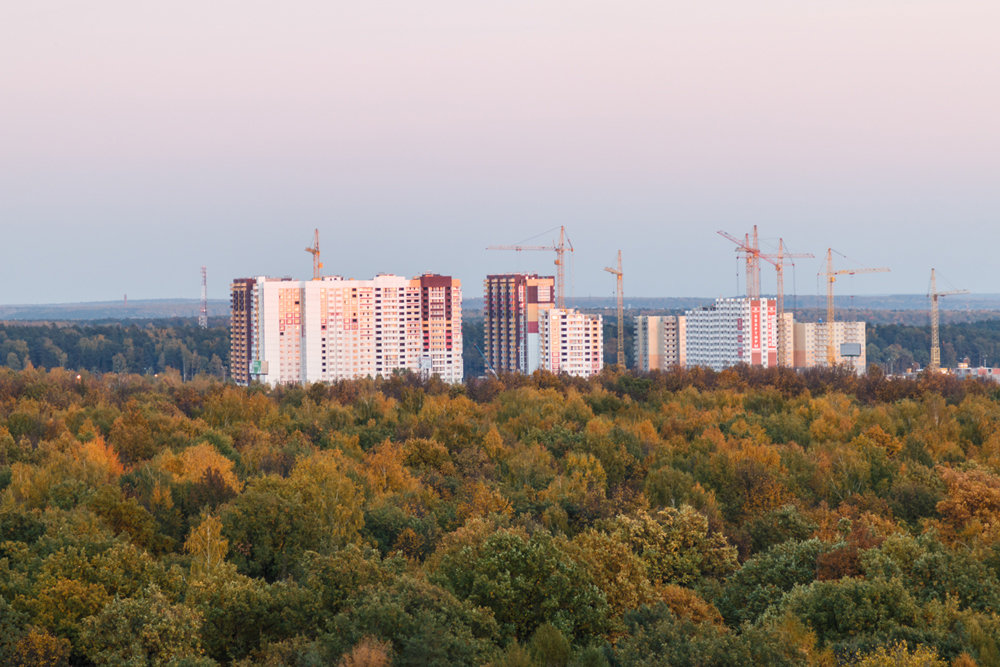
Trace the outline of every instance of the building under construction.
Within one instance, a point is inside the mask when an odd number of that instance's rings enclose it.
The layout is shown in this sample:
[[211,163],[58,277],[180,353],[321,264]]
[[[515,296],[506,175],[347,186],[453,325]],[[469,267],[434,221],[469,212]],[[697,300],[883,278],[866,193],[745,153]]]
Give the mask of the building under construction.
[[484,282],[484,345],[487,365],[496,372],[519,373],[530,373],[540,368],[539,335],[539,319],[541,310],[555,308],[555,277],[533,274],[514,273],[488,275]]
[[[802,368],[821,366],[844,366],[860,374],[866,372],[866,328],[864,322],[837,322],[833,306],[833,285],[838,276],[888,271],[884,268],[833,269],[833,250],[827,250],[825,277],[828,297],[827,321],[795,323],[794,315],[784,310],[783,271],[786,260],[814,257],[811,253],[788,253],[780,238],[776,255],[760,251],[757,227],[742,239],[722,231],[718,233],[733,242],[746,261],[746,297],[718,298],[713,304],[686,312],[683,317],[636,317],[635,356],[639,370],[662,370],[677,366],[687,367],[702,366],[717,370],[739,364],[763,367],[780,366]],[[760,265],[762,260],[775,266],[777,292],[775,298],[761,297]]]

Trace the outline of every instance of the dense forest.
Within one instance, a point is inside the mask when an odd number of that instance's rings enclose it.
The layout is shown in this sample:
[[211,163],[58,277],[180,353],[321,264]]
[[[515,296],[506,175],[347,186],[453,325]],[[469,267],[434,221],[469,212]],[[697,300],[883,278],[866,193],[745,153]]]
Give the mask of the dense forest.
[[228,318],[211,318],[209,328],[201,329],[194,320],[178,318],[137,323],[108,322],[104,323],[0,323],[0,365],[19,371],[29,365],[48,368],[60,367],[102,373],[106,372],[152,374],[161,373],[170,368],[178,370],[185,379],[204,372],[224,379],[228,367],[229,347]]
[[[171,368],[178,370],[186,380],[202,372],[224,379],[228,371],[228,319],[212,318],[208,329],[201,329],[189,318],[141,322],[73,323],[0,323],[0,365],[19,371],[27,365],[48,368],[60,367],[102,373],[106,372],[156,374]],[[898,373],[917,365],[924,367],[929,362],[930,327],[892,324],[869,324],[867,332],[868,337],[867,356],[869,365],[878,365],[889,373]],[[941,331],[943,365],[952,367],[967,357],[974,366],[983,363],[1000,363],[1000,319],[967,323],[942,324]],[[481,350],[483,343],[483,319],[472,313],[463,320],[465,378],[481,377],[487,373]],[[606,365],[615,364],[617,355],[617,316],[604,312],[604,348]],[[634,365],[633,315],[626,311],[625,326],[625,350],[627,367]]]
[[822,371],[732,369],[719,373],[698,370],[641,376],[608,372],[588,381],[543,375],[470,381],[457,387],[400,374],[390,379],[289,388],[235,387],[210,376],[100,374],[0,368],[0,664],[534,665],[998,665],[1000,654],[1000,396],[994,386],[935,375],[914,381]]
[[[875,326],[869,325],[867,329],[867,355],[869,364],[875,363],[892,372],[899,372],[916,364],[923,368],[929,363],[930,351],[930,326],[882,325]],[[974,366],[983,365],[1000,365],[1000,319],[967,323],[943,324],[940,329],[942,366],[952,367],[966,359]]]

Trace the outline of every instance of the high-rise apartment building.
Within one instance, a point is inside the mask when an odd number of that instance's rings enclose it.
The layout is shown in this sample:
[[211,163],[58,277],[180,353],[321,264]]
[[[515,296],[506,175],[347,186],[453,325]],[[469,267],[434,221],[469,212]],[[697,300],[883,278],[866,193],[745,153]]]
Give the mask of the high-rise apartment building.
[[252,307],[254,278],[241,278],[233,281],[231,285],[230,377],[238,384],[245,385],[249,383],[250,361],[252,357],[253,331],[253,311]]
[[435,274],[425,274],[414,280],[420,287],[420,320],[422,331],[420,361],[422,372],[439,375],[443,381],[453,383],[462,382],[463,376],[462,297],[460,280]]
[[498,372],[530,373],[539,368],[541,363],[539,352],[539,321],[541,311],[555,307],[555,279],[551,276],[539,276],[535,274],[496,274],[487,276],[484,282],[484,346],[486,359],[491,367]]
[[447,382],[460,382],[462,378],[461,282],[446,276],[428,274],[412,279],[384,274],[369,280],[348,280],[335,275],[309,281],[259,277],[252,284],[252,339],[248,377],[270,384],[292,384],[389,375],[398,370],[438,375]]
[[566,373],[573,376],[588,377],[598,374],[603,367],[603,323],[601,315],[580,313],[574,309],[549,308],[539,312],[539,337],[540,369],[555,373]]
[[686,363],[686,316],[650,316],[642,315],[634,317],[634,341],[635,361],[637,370],[645,372],[656,370],[668,370],[675,367],[684,367]]
[[754,366],[771,367],[777,365],[777,321],[775,300],[764,298],[754,299],[742,297],[738,298],[719,298],[712,306],[686,311],[686,366],[704,366],[718,370],[743,363]]

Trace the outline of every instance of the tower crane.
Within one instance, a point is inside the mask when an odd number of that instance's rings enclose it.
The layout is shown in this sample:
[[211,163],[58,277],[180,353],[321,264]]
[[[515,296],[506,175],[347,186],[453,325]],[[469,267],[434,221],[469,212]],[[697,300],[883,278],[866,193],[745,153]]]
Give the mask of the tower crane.
[[623,300],[623,278],[621,254],[621,250],[618,250],[617,259],[617,268],[605,267],[604,270],[616,276],[617,316],[617,366],[619,371],[625,369],[624,339]]
[[935,271],[932,267],[931,271],[930,288],[929,296],[931,300],[931,347],[930,362],[927,370],[935,371],[940,368],[939,314],[939,297],[951,295],[964,294],[968,294],[970,290],[962,289],[937,292],[936,283]]
[[313,255],[313,280],[321,280],[320,271],[323,267],[323,263],[319,261],[320,256],[319,235],[318,229],[314,229],[314,242],[313,246],[305,248],[305,251]]
[[757,226],[754,224],[752,240],[749,234],[745,235],[745,239],[742,241],[722,230],[716,232],[720,235],[736,244],[739,252],[743,252],[746,259],[746,283],[747,297],[753,299],[760,298],[760,271],[759,267],[760,251],[758,245],[758,237]]
[[759,250],[757,225],[754,225],[752,239],[748,233],[743,241],[721,230],[717,233],[738,245],[738,251],[745,253],[747,264],[747,297],[752,298],[760,298],[760,277],[759,260],[762,259],[775,266],[777,281],[776,285],[778,332],[778,352],[779,364],[783,363],[787,343],[783,326],[784,304],[783,277],[784,260],[798,258],[814,258],[813,253],[784,253],[783,239],[779,239],[779,249],[777,254],[764,254]]
[[571,241],[565,233],[565,226],[560,226],[559,243],[544,246],[538,245],[491,245],[485,249],[490,250],[538,251],[553,251],[557,254],[554,263],[557,268],[557,307],[561,309],[565,308],[565,253],[574,251]]
[[833,367],[836,360],[836,354],[834,340],[834,283],[838,275],[852,275],[866,273],[889,272],[889,268],[884,267],[872,268],[864,268],[833,270],[832,248],[828,248],[827,255],[827,268],[825,273],[827,281],[827,323],[826,327],[827,347],[826,355],[828,367]]

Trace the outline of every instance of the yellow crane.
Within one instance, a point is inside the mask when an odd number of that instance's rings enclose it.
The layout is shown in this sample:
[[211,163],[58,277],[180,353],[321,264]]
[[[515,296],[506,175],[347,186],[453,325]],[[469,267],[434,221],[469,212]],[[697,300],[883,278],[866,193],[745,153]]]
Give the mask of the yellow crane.
[[826,352],[827,364],[830,367],[834,366],[836,361],[836,351],[834,341],[834,283],[838,275],[852,275],[866,273],[889,272],[889,267],[847,269],[833,270],[832,248],[828,248],[827,255],[827,268],[825,273],[827,281],[827,323],[826,328],[827,348]]
[[616,276],[617,316],[617,366],[619,371],[625,369],[624,338],[623,303],[623,276],[622,267],[621,250],[618,250],[617,259],[617,268],[605,267],[604,270]]
[[970,290],[962,289],[937,292],[936,283],[935,271],[932,267],[931,271],[930,288],[929,296],[931,300],[931,347],[930,362],[927,369],[934,372],[940,368],[939,314],[939,297],[951,295],[964,294],[968,294]]
[[305,251],[313,255],[313,280],[320,280],[321,276],[320,271],[323,267],[323,263],[319,261],[320,256],[319,235],[318,229],[314,229],[314,246],[305,248]]
[[538,251],[553,251],[557,254],[554,263],[557,268],[557,307],[561,309],[565,308],[565,253],[574,251],[571,241],[565,233],[565,226],[559,226],[559,242],[544,246],[538,245],[491,245],[485,249],[490,250]]

